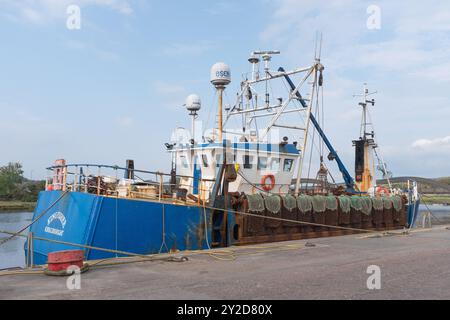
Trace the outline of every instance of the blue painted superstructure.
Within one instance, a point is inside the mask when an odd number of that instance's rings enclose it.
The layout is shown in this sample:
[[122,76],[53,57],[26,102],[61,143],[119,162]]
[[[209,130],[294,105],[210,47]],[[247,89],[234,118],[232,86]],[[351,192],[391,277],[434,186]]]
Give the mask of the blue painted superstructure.
[[[251,150],[256,151],[269,153],[274,152],[274,153],[287,154],[298,155],[299,151],[295,145],[291,144],[282,144],[266,143],[244,142],[235,142],[227,144],[227,147],[229,147],[231,151],[238,150],[243,150],[247,151]],[[201,149],[215,149],[224,147],[224,143],[216,143],[203,143],[193,146],[188,144],[184,145],[180,145],[178,151],[183,150],[193,150],[193,151]]]

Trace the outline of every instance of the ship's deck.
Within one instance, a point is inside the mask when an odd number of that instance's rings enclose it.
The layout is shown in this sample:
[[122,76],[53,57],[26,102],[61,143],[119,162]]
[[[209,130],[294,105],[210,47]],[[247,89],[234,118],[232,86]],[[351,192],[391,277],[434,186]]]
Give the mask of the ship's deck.
[[[400,235],[372,238],[362,235],[356,235],[285,242],[224,249],[220,260],[205,254],[188,255],[188,262],[177,262],[157,261],[118,265],[93,269],[81,275],[81,290],[70,291],[66,287],[66,278],[41,275],[26,275],[0,276],[0,299],[7,299],[258,299],[450,299],[450,270],[450,231],[448,226],[440,226],[427,231],[420,230],[408,236]],[[367,290],[366,282],[370,274],[366,273],[368,265],[378,265],[381,269],[381,290]],[[231,257],[229,250],[235,251],[234,260],[226,260]],[[307,242],[316,244],[312,247],[304,246]]]

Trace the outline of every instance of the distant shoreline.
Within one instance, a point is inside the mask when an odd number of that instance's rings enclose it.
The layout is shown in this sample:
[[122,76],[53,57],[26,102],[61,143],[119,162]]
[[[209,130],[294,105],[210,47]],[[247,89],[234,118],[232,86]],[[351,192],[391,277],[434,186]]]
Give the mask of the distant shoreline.
[[34,211],[36,204],[36,202],[32,202],[12,201],[0,201],[0,215],[1,213],[14,212],[18,212],[22,211],[26,212],[30,212]]
[[422,203],[429,204],[433,204],[450,205],[450,195],[430,195],[424,194],[420,197],[422,198]]

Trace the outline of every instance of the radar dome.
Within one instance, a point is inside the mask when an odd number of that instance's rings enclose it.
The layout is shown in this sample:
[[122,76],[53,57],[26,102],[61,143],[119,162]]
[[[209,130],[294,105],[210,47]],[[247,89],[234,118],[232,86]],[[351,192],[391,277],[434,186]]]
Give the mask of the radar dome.
[[195,94],[191,94],[186,98],[185,105],[188,111],[195,112],[200,110],[201,108],[201,101],[199,96]]
[[217,62],[219,63],[214,64],[211,69],[211,83],[216,86],[223,86],[228,85],[231,81],[231,72],[229,66],[222,62]]

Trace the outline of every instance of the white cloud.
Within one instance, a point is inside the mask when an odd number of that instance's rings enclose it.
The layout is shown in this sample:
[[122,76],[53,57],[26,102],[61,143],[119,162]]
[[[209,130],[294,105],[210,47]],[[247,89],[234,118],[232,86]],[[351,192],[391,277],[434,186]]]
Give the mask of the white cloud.
[[230,14],[231,12],[235,12],[239,6],[236,7],[235,4],[229,1],[216,1],[208,4],[208,6],[203,10],[207,13],[211,15],[219,15]]
[[69,49],[79,50],[83,50],[87,48],[87,45],[83,42],[75,40],[70,39],[65,42],[66,47],[71,48]]
[[158,80],[153,83],[153,87],[157,93],[165,95],[179,94],[183,94],[186,93],[186,89],[183,86]]
[[412,147],[415,148],[426,151],[450,151],[450,136],[446,136],[446,137],[430,139],[419,139],[413,142]]
[[50,21],[56,19],[66,19],[67,15],[66,10],[69,5],[79,5],[82,9],[87,7],[94,6],[108,8],[124,15],[130,15],[134,12],[128,1],[124,0],[3,0],[0,4],[1,8],[5,15],[17,18],[14,20],[22,20],[33,23],[41,23]]
[[187,95],[187,89],[182,85],[159,80],[152,83],[151,87],[154,92],[162,98],[162,101],[159,106],[167,108],[171,108],[177,111],[182,106]]
[[196,55],[200,55],[214,48],[215,47],[214,43],[207,41],[198,41],[200,42],[186,43],[172,43],[163,48],[162,51],[163,55],[177,56]]
[[104,61],[113,62],[120,60],[120,55],[115,52],[108,50],[98,48],[96,45],[90,44],[85,43],[85,42],[74,40],[69,39],[64,43],[67,48],[74,50],[83,51],[93,55],[99,59]]
[[23,16],[24,17],[28,20],[35,23],[39,23],[43,21],[43,18],[41,14],[37,11],[33,9],[28,7],[24,7],[21,12]]
[[[372,111],[378,139],[386,161],[395,174],[449,175],[441,170],[447,165],[450,149],[449,137],[424,139],[418,135],[426,132],[432,137],[440,137],[450,114],[449,99],[446,93],[450,77],[450,2],[436,0],[407,2],[382,0],[375,2],[352,0],[333,0],[324,2],[288,0],[269,2],[273,7],[273,13],[259,37],[263,46],[273,49],[280,49],[282,54],[278,59],[287,66],[303,66],[313,59],[316,30],[323,33],[322,61],[325,66],[324,80],[325,108],[325,130],[350,168],[354,155],[345,156],[351,150],[348,143],[358,135],[361,109],[357,107],[358,99],[351,99],[352,94],[358,93],[363,82],[369,82],[369,90],[377,90],[378,94],[374,96],[377,102]],[[367,30],[366,23],[368,16],[366,9],[371,3],[381,7],[381,30]]]
[[425,78],[429,81],[438,82],[450,82],[450,60],[449,62],[445,62],[440,64],[427,67],[420,68],[419,70],[411,73],[411,75],[413,75],[417,77]]
[[133,125],[134,121],[132,117],[128,116],[120,116],[116,118],[116,120],[117,124],[121,127],[127,128]]
[[[441,70],[449,62],[450,50],[450,41],[448,35],[450,28],[450,3],[435,0],[431,0],[424,3],[399,3],[391,1],[380,1],[376,4],[381,8],[381,30],[375,31],[366,29],[366,21],[368,17],[366,10],[369,3],[353,0],[333,0],[322,3],[314,1],[278,0],[277,8],[265,29],[260,35],[261,40],[276,46],[287,48],[287,54],[294,60],[305,56],[312,59],[315,32],[320,31],[324,33],[323,56],[341,69],[376,67],[380,71],[402,71],[409,72],[419,66]],[[439,73],[439,77],[435,81],[447,78],[444,73]]]

